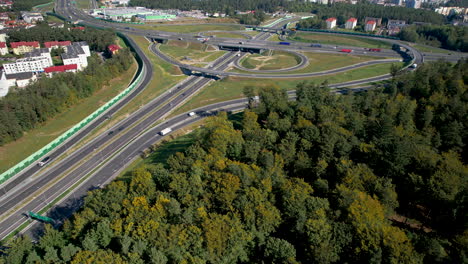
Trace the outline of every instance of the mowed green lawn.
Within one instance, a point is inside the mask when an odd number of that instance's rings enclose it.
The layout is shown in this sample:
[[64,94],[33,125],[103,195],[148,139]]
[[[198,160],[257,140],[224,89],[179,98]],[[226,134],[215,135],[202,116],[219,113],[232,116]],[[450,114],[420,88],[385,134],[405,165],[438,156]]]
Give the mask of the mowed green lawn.
[[247,37],[242,34],[233,32],[203,32],[203,35],[206,36],[213,36],[219,38],[226,38],[243,39],[247,39]]
[[104,87],[98,91],[92,96],[81,101],[81,102],[38,127],[27,132],[19,139],[0,147],[0,173],[5,171],[33,153],[49,143],[60,135],[79,122],[96,110],[127,87],[137,69],[136,61],[129,70],[119,78],[112,80],[108,86]]
[[259,34],[261,32],[257,31],[245,31],[242,33],[247,34],[251,36],[255,36]]
[[391,44],[383,41],[350,36],[346,36],[331,34],[309,33],[302,32],[298,32],[293,36],[287,38],[294,41],[295,41],[326,44],[335,45],[351,46],[373,48],[382,48],[391,49]]
[[33,8],[33,11],[44,13],[53,11],[54,5],[55,2],[53,1],[49,2],[51,3],[47,3]]
[[[304,73],[319,72],[339,68],[363,62],[381,59],[383,59],[382,57],[364,56],[358,56],[350,54],[341,54],[325,53],[307,52],[303,53],[309,58],[309,64],[304,68],[292,71],[285,72],[281,72],[278,74],[293,74]],[[232,72],[243,72],[248,73],[247,71],[237,70],[239,69],[233,69]]]
[[435,53],[440,53],[444,54],[455,53],[455,51],[448,50],[440,48],[438,48],[430,46],[415,44],[412,46],[422,52]]
[[[75,0],[76,2],[76,6],[80,9],[89,9],[91,5],[90,4],[90,0]],[[95,0],[91,0],[93,1]]]
[[193,60],[197,62],[210,62],[216,59],[226,53],[226,51],[218,51],[211,49],[207,48],[206,44],[189,42],[177,41],[169,41],[168,44],[164,44],[159,46],[160,50],[166,54],[180,61],[188,62],[186,59]]
[[272,70],[289,68],[294,66],[301,62],[299,57],[291,53],[280,51],[273,51],[272,56],[266,56],[258,54],[252,54],[247,56],[241,61],[241,65],[246,68],[250,69],[265,70]]
[[205,25],[201,24],[199,25],[134,25],[134,27],[151,30],[165,31],[169,32],[188,33],[194,33],[219,30],[220,31],[233,31],[242,30],[246,27],[239,25]]
[[[217,82],[214,82],[203,90],[174,112],[171,116],[185,112],[202,106],[224,101],[243,97],[243,90],[245,86],[261,87],[274,85],[289,90],[295,89],[298,84],[305,81],[309,82],[320,83],[327,81],[331,84],[363,79],[383,75],[389,73],[390,69],[391,63],[384,63],[386,64],[381,64],[364,67],[348,71],[343,73],[327,75],[319,77],[305,78],[277,79],[267,78],[263,79],[253,78],[245,78],[229,77]],[[403,63],[397,64],[402,67]]]

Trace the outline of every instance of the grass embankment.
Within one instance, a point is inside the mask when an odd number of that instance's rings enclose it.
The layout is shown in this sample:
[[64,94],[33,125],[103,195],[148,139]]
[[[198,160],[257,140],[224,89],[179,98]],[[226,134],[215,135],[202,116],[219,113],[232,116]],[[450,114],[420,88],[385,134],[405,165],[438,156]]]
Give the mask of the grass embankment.
[[280,39],[279,36],[280,35],[275,34],[273,35],[266,40],[269,41],[275,41],[277,42],[284,41]]
[[53,11],[55,1],[51,1],[48,3],[43,4],[33,7],[33,11],[42,13],[51,12]]
[[[118,178],[122,180],[131,180],[131,172],[136,168],[143,166],[160,163],[166,166],[168,158],[178,152],[182,152],[184,151],[195,142],[201,131],[198,128],[202,127],[205,123],[207,119],[202,119],[188,126],[174,132],[169,136],[155,145],[156,149],[145,158],[139,157],[119,174]],[[232,121],[235,127],[241,125],[243,113],[236,113],[234,114],[229,114],[228,119]]]
[[[55,23],[64,24],[64,21],[52,15],[49,15],[45,17],[46,21],[49,23]],[[52,6],[53,8],[53,5]]]
[[226,38],[243,39],[247,39],[247,37],[241,34],[237,33],[219,32],[205,32],[204,35],[209,36],[214,36],[220,38]]
[[147,22],[144,24],[151,25],[168,25],[189,24],[214,24],[212,23],[238,24],[240,20],[233,18],[229,17],[219,18],[212,18],[210,17],[206,18],[184,17],[178,17],[178,18],[174,20],[152,21]]
[[83,100],[79,103],[53,118],[44,123],[40,126],[27,132],[19,139],[0,147],[0,171],[3,172],[5,171],[52,141],[67,130],[82,120],[100,107],[127,87],[137,69],[136,61],[127,72],[118,78],[111,80],[109,84],[98,91],[94,95]]
[[[221,81],[213,83],[191,99],[174,112],[171,116],[185,112],[202,106],[224,101],[243,97],[243,87],[248,86],[259,87],[275,85],[288,90],[293,90],[301,82],[307,81],[308,82],[321,83],[327,80],[329,84],[339,83],[367,78],[387,74],[390,70],[391,63],[384,63],[386,64],[381,64],[364,67],[348,71],[343,73],[327,75],[318,77],[304,78],[278,79],[264,79],[244,78],[230,77],[226,78]],[[398,65],[403,67],[403,62]]]
[[148,50],[149,42],[144,37],[131,35],[132,37],[152,63],[154,69],[152,78],[147,87],[124,107],[112,116],[112,119],[99,126],[75,147],[69,150],[68,153],[70,153],[88,142],[97,135],[102,133],[134,112],[155,98],[174,85],[187,77],[187,76],[181,74],[180,69],[160,59],[150,51]]
[[446,50],[446,49],[439,48],[423,45],[417,44],[412,45],[412,46],[422,52],[431,53],[440,53],[444,54],[455,53],[455,51]]
[[272,70],[289,68],[294,66],[300,63],[300,58],[294,54],[282,51],[273,51],[271,56],[264,55],[258,54],[252,54],[247,56],[241,61],[241,65],[246,68],[250,69],[261,70]]
[[309,33],[302,32],[298,32],[293,36],[288,37],[289,40],[296,41],[313,43],[317,43],[334,45],[351,46],[371,48],[382,48],[391,49],[391,44],[383,41],[358,37],[348,36],[344,36],[331,34]]
[[76,4],[77,8],[82,9],[90,9],[91,4],[90,1],[95,1],[93,0],[75,0],[76,2]]
[[196,129],[204,124],[205,120],[203,119],[184,128],[174,132],[169,136],[155,145],[156,146],[155,151],[151,153],[145,158],[139,157],[135,160],[121,172],[117,178],[124,180],[129,180],[131,177],[131,172],[136,168],[143,166],[157,163],[161,163],[165,165],[169,157],[177,152],[182,152],[188,147],[193,144],[197,136],[200,131]]
[[220,31],[233,31],[242,30],[246,27],[239,25],[206,25],[200,24],[202,25],[132,25],[133,27],[150,30],[154,30],[170,32],[187,33],[193,33],[219,30]]
[[[383,59],[382,57],[364,56],[358,56],[350,54],[341,54],[323,53],[307,52],[303,53],[309,58],[309,64],[304,68],[292,71],[277,73],[280,74],[290,74],[309,73],[330,70],[347,66],[352,65],[363,62],[374,60]],[[231,70],[234,72],[250,73],[248,71],[244,71],[236,69]]]
[[177,60],[187,64],[205,64],[211,62],[215,60],[227,52],[225,51],[219,51],[214,49],[210,46],[201,43],[189,42],[175,40],[171,40],[166,44],[160,46],[160,50],[170,56]]
[[259,34],[261,32],[255,31],[245,31],[242,33],[247,34],[251,36],[255,36]]

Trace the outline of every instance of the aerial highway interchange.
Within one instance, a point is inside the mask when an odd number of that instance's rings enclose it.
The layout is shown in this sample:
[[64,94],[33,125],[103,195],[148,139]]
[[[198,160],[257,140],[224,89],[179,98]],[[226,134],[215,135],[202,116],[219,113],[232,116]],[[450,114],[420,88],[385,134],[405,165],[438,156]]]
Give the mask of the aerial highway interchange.
[[[166,119],[168,115],[208,84],[226,76],[235,76],[253,78],[302,78],[342,72],[367,65],[401,61],[399,54],[392,50],[385,50],[371,55],[382,57],[382,60],[375,60],[328,71],[296,74],[287,72],[303,68],[308,63],[307,57],[298,52],[310,52],[339,53],[335,45],[323,45],[319,48],[306,43],[294,42],[286,47],[272,41],[266,41],[273,33],[263,32],[248,39],[209,38],[205,43],[231,50],[203,68],[184,64],[161,52],[156,42],[163,40],[176,40],[197,41],[194,34],[186,34],[131,28],[125,25],[97,20],[77,9],[66,0],[57,0],[55,11],[62,16],[89,26],[105,28],[113,28],[117,31],[146,37],[151,51],[163,60],[179,67],[188,73],[195,73],[172,87],[137,111],[91,141],[65,157],[64,153],[79,142],[92,131],[134,98],[148,85],[152,77],[153,65],[138,45],[131,38],[127,38],[134,51],[141,59],[141,73],[143,77],[133,92],[48,155],[52,161],[50,165],[42,167],[32,165],[0,186],[0,238],[3,239],[22,227],[22,233],[35,234],[34,230],[40,227],[38,223],[28,220],[23,213],[29,211],[39,211],[52,202],[56,202],[52,211],[56,215],[49,215],[60,222],[79,208],[82,198],[88,190],[101,187],[117,176],[126,166],[140,156],[141,152],[164,137],[157,133],[168,126],[174,131],[187,126],[219,111],[238,111],[247,107],[247,99],[238,99],[210,105],[191,110],[197,114],[191,117],[185,113]],[[290,69],[262,71],[249,70],[241,67],[240,60],[249,50],[283,50],[297,54],[301,59],[301,63]],[[395,40],[383,40],[407,49],[414,63],[419,65],[426,60],[444,59],[450,61],[456,61],[462,57],[462,53],[443,54],[423,53],[405,43]],[[338,84],[328,85],[332,88],[338,88],[362,85],[390,78],[390,74]],[[338,48],[351,48],[355,54],[364,55],[369,52],[363,48],[342,46]],[[271,28],[273,32],[292,20],[282,20]],[[248,72],[244,73],[226,71],[233,66]],[[294,97],[294,91],[290,91],[289,96]],[[383,59],[391,57],[395,59]]]

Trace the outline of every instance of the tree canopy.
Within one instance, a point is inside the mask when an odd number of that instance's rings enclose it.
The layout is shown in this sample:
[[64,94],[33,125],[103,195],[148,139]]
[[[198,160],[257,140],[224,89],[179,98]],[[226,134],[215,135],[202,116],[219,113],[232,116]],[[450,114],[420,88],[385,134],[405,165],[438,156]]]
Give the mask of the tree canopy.
[[183,152],[171,156],[165,164],[152,164],[133,170],[131,177],[114,181],[103,189],[90,191],[83,208],[64,224],[61,230],[46,229],[45,234],[36,245],[21,237],[12,241],[6,255],[2,257],[6,263],[33,262],[37,260],[52,263],[276,263],[461,263],[467,260],[466,242],[468,233],[466,200],[468,187],[467,149],[468,103],[467,95],[468,61],[461,61],[455,65],[439,62],[423,65],[414,72],[396,75],[386,88],[357,94],[334,95],[323,85],[304,83],[297,86],[297,101],[290,101],[282,88],[271,86],[245,89],[249,96],[259,95],[261,99],[258,106],[245,111],[236,127],[225,113],[209,118],[195,142]]
[[88,67],[81,72],[75,73],[63,73],[57,74],[49,78],[44,77],[29,85],[24,88],[18,89],[10,89],[10,92],[4,97],[0,98],[0,146],[12,141],[16,140],[22,137],[23,133],[38,126],[42,123],[52,118],[56,115],[75,105],[82,99],[91,96],[112,79],[117,77],[131,66],[134,57],[128,49],[123,49],[116,56],[103,62],[99,55],[94,55],[88,58]]

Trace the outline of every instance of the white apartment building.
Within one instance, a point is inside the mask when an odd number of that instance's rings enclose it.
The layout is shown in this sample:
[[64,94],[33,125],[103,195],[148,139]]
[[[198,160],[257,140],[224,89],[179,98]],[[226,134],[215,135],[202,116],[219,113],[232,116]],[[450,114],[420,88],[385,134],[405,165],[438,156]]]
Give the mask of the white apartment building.
[[8,54],[8,48],[5,42],[0,42],[0,55],[4,55]]
[[61,55],[64,65],[78,64],[78,70],[82,70],[88,66],[87,57],[91,56],[90,52],[89,47],[86,42],[76,42],[71,45],[66,47],[67,51],[63,54]]
[[348,19],[345,25],[345,28],[348,29],[354,29],[355,26],[356,28],[357,23],[357,19],[355,18],[351,18],[349,19]]
[[371,20],[367,22],[365,26],[365,31],[374,31],[376,27],[376,22],[372,20]]
[[7,74],[4,72],[0,72],[0,97],[2,97],[8,94],[9,90],[9,88],[15,86],[15,85],[21,88],[27,86],[30,82],[34,82],[37,78],[37,76],[31,72],[18,73],[14,74]]
[[6,42],[7,38],[8,37],[6,33],[1,32],[0,35],[0,42]]
[[86,41],[82,41],[80,42],[74,42],[73,45],[75,45],[80,46],[85,53],[87,57],[91,56],[91,54],[89,46]]
[[336,20],[337,22],[336,18],[332,17],[333,18],[329,18],[326,20],[327,28],[328,29],[332,29],[336,27]]
[[44,21],[44,19],[41,13],[35,12],[31,12],[21,11],[21,15],[23,20],[28,23],[34,23],[40,21]]
[[48,59],[43,57],[41,58],[27,58],[19,59],[14,63],[8,63],[3,65],[5,73],[8,74],[13,74],[25,72],[41,72],[45,69],[44,68],[48,67],[52,65]]
[[31,52],[26,54],[24,58],[15,61],[17,62],[4,64],[4,70],[6,74],[14,74],[24,72],[43,72],[44,68],[52,66],[53,62],[50,54],[47,48],[37,49]]

